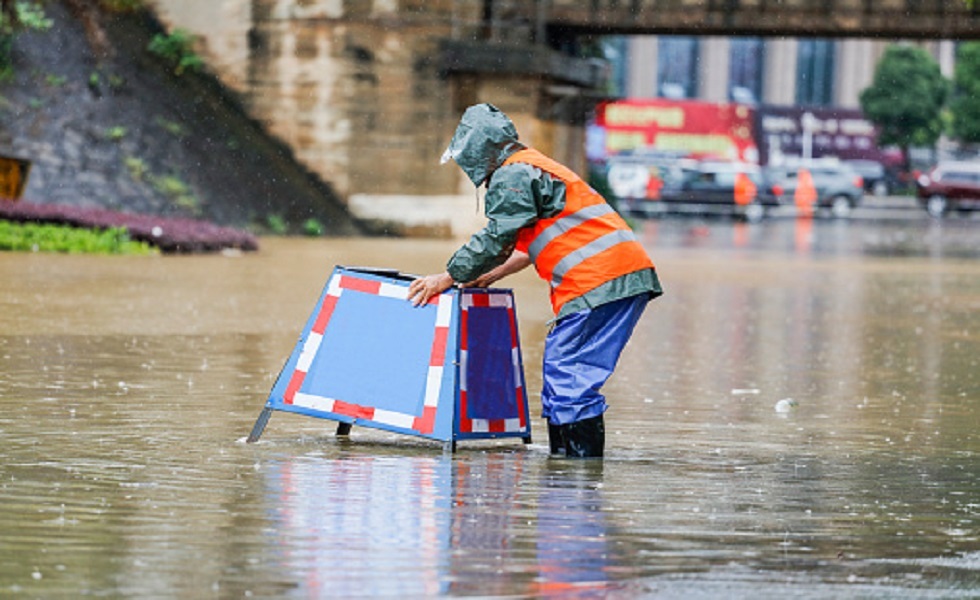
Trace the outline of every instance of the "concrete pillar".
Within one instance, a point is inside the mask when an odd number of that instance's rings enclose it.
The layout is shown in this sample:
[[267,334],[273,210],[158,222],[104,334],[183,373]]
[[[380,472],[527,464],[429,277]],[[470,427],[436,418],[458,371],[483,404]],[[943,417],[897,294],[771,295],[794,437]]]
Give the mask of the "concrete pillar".
[[765,76],[762,103],[781,105],[791,105],[795,103],[795,93],[797,66],[798,44],[795,39],[773,38],[766,41],[765,64]]
[[837,42],[837,62],[835,88],[835,105],[848,108],[860,108],[860,93],[872,83],[875,68],[878,56],[874,49],[875,41],[864,39],[846,39]]
[[626,95],[630,97],[643,98],[657,97],[658,43],[657,36],[634,36],[629,39],[628,46],[628,62]]
[[948,40],[942,40],[937,43],[937,59],[943,76],[949,78],[953,78],[955,69],[956,49],[955,42]]
[[703,100],[714,102],[724,102],[728,101],[730,50],[730,40],[726,37],[701,37],[699,60],[699,92],[698,97]]

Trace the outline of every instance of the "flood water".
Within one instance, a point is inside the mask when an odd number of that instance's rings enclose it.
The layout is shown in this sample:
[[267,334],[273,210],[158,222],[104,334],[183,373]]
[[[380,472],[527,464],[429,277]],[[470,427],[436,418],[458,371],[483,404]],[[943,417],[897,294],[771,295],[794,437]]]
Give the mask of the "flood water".
[[0,254],[0,597],[295,598],[381,596],[760,598],[952,598],[980,596],[980,229],[976,220],[923,221],[899,222],[771,221],[753,225],[719,221],[669,220],[640,222],[640,236],[656,262],[667,294],[651,304],[608,387],[606,459],[597,462],[549,458],[536,399],[548,309],[543,285],[527,272],[505,282],[516,290],[535,440],[529,447],[516,440],[461,442],[455,456],[425,440],[356,427],[349,441],[335,438],[333,422],[276,412],[259,444],[243,443],[334,265],[372,265],[419,273],[438,270],[457,243],[449,241],[265,239],[260,253],[242,256],[114,257]]

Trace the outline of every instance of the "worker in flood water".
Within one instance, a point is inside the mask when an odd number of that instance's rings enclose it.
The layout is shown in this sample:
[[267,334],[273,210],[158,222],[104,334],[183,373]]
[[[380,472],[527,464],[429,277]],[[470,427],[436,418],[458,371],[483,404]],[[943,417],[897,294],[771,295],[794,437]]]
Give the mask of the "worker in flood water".
[[613,372],[620,355],[649,300],[663,294],[653,263],[625,222],[604,199],[571,170],[520,142],[513,122],[492,104],[479,104],[467,108],[441,161],[454,160],[476,186],[486,185],[485,208],[488,224],[450,257],[445,272],[422,277],[410,283],[409,300],[419,306],[456,284],[466,287],[486,287],[533,264],[541,277],[550,284],[550,298],[556,318],[545,342],[543,365],[542,416],[547,419],[551,453],[575,457],[602,457],[604,448],[604,413],[608,406],[600,389]]

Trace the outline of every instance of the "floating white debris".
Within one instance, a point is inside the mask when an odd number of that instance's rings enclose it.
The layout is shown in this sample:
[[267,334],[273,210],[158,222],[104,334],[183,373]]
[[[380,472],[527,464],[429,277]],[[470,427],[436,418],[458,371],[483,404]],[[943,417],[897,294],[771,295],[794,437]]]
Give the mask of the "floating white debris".
[[732,395],[756,395],[762,392],[761,390],[754,388],[738,388],[730,390]]
[[775,404],[775,408],[776,412],[781,413],[788,413],[799,404],[793,398],[785,398],[780,400]]

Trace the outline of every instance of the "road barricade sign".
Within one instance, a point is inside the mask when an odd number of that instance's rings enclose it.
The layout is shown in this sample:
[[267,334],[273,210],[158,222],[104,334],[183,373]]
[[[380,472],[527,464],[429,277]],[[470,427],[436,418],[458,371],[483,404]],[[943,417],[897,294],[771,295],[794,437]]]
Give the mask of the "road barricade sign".
[[442,441],[454,450],[457,440],[516,437],[530,443],[531,429],[513,293],[506,289],[451,289],[417,308],[407,301],[408,286],[415,277],[388,270],[335,267],[293,351],[282,370],[247,441],[258,441],[273,411],[283,411],[339,421],[338,434],[346,436],[353,424]]

